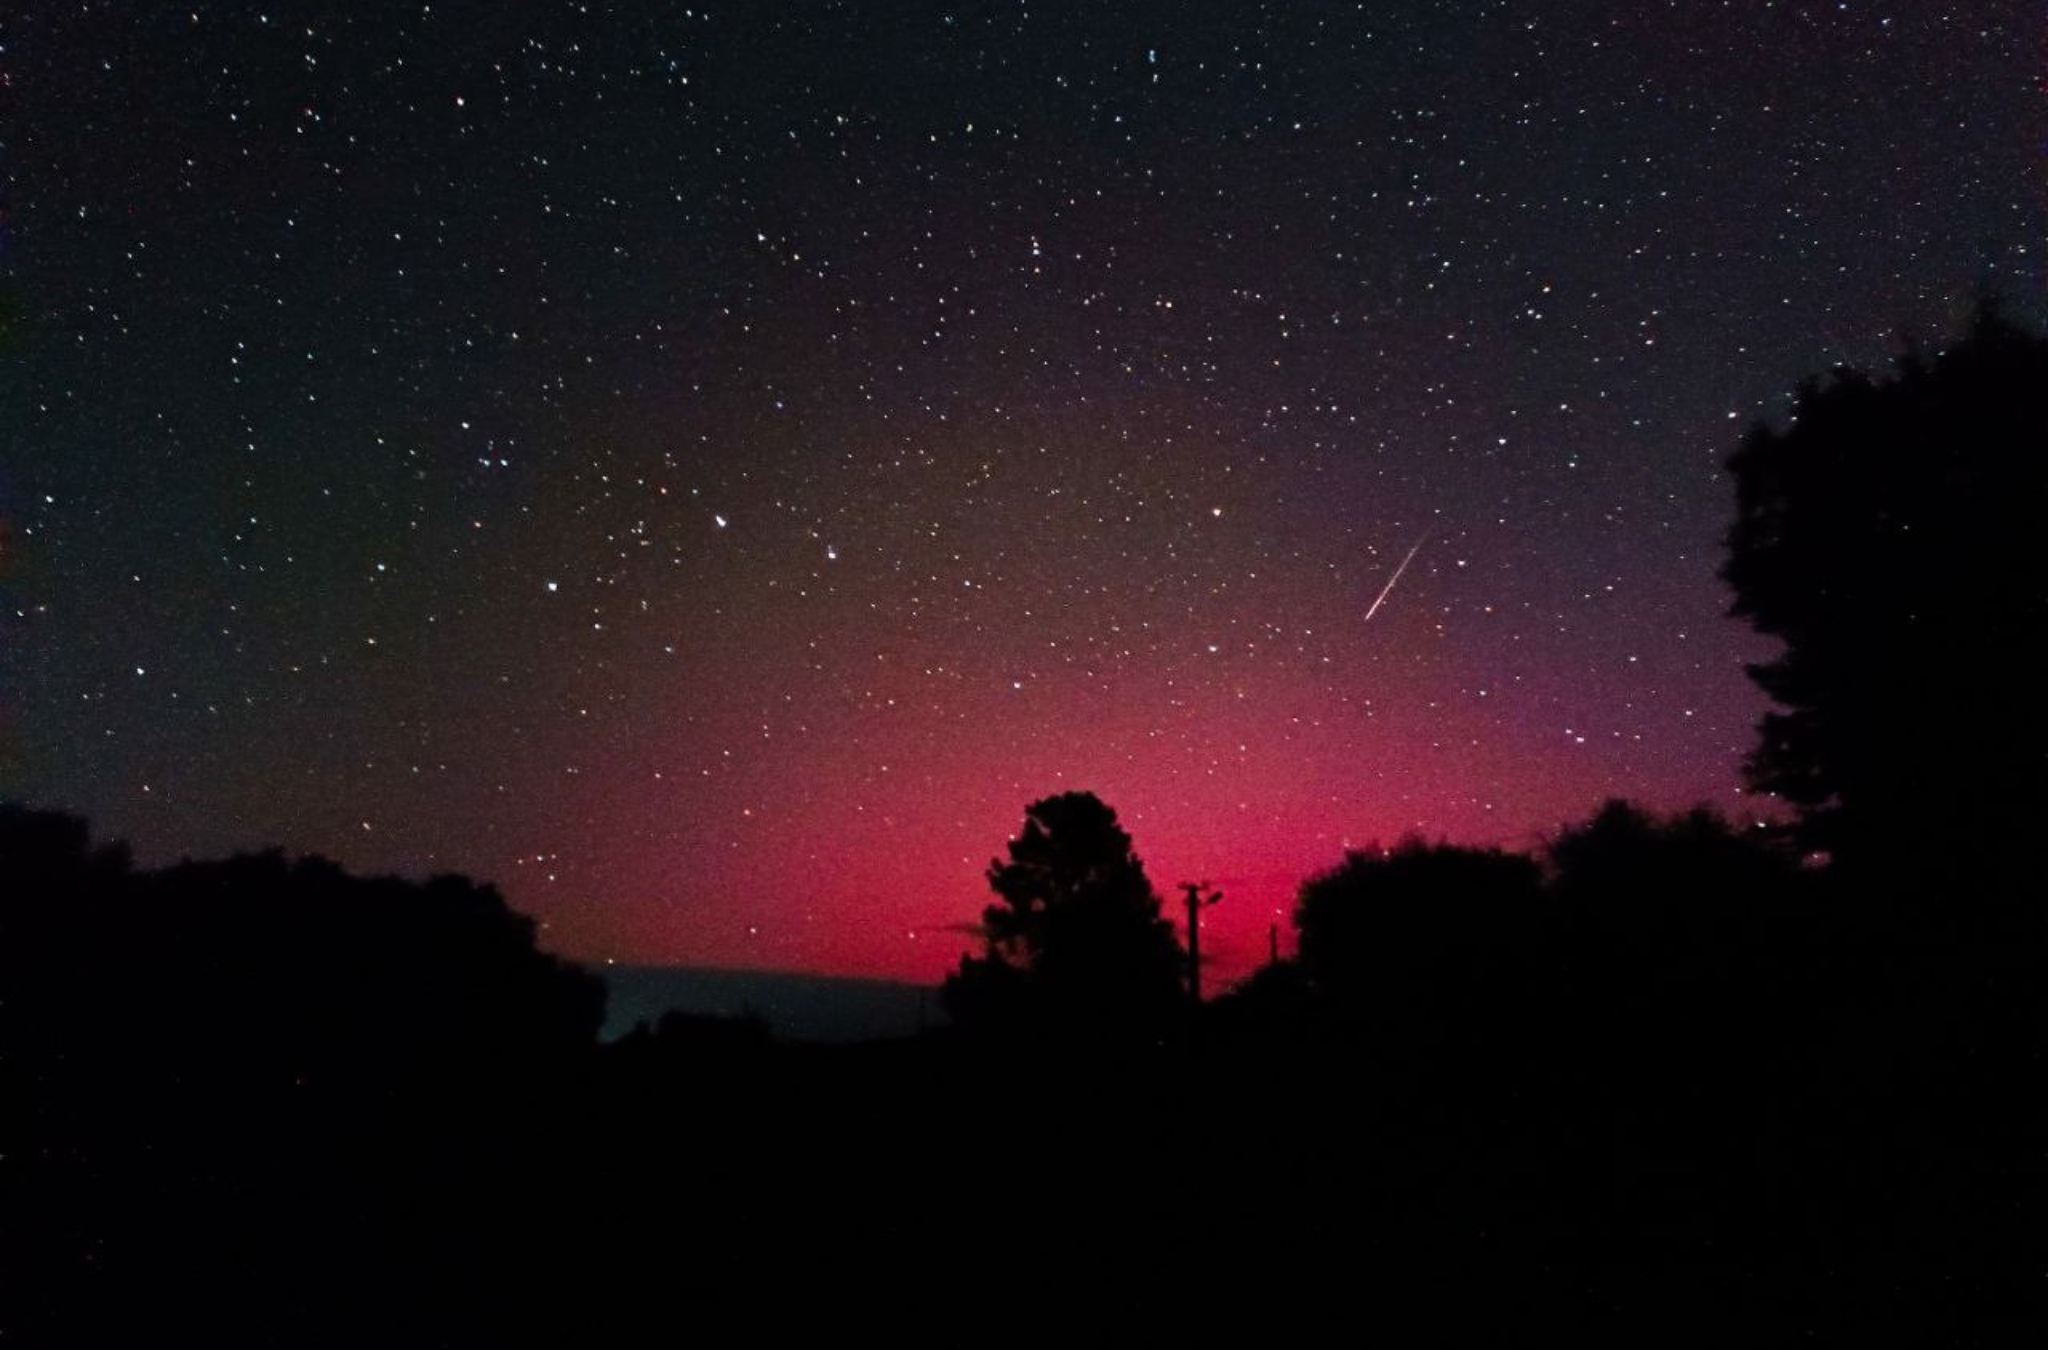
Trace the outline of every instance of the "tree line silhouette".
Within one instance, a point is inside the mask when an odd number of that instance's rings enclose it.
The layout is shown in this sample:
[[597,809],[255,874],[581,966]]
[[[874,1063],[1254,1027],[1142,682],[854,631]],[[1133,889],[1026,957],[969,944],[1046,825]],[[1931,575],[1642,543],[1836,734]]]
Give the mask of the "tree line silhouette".
[[1784,647],[1751,673],[1773,699],[1747,771],[1788,809],[1768,825],[1610,802],[1530,855],[1413,839],[1353,852],[1300,886],[1297,952],[1197,1008],[1175,932],[1115,811],[1085,791],[1043,798],[989,869],[982,944],[945,983],[950,1026],[913,1039],[839,1048],[780,1044],[761,1022],[673,1015],[602,1045],[603,983],[535,946],[533,925],[467,878],[375,879],[273,853],[143,871],[71,816],[0,805],[0,1169],[6,1185],[3,1333],[19,1344],[552,1345],[743,1325],[754,1335],[886,1327],[900,1338],[978,1344],[1049,1334],[1217,1339],[1243,1318],[1267,1338],[1381,1332],[1450,1343],[1566,1325],[1666,1342],[1840,1338],[1999,1344],[2037,1331],[2048,1238],[2048,944],[2032,837],[2048,775],[2038,631],[2048,585],[2027,517],[2048,497],[2048,342],[1984,308],[1963,338],[1880,379],[1849,371],[1803,386],[1784,425],[1756,427],[1729,462],[1739,498],[1724,571],[1737,613]]

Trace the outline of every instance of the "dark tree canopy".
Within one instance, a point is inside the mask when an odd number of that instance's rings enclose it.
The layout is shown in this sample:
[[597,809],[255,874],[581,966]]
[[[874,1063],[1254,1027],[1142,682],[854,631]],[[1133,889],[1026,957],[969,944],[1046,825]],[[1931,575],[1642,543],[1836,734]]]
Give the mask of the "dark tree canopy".
[[948,1009],[957,1020],[970,1027],[1006,1021],[1112,1032],[1156,1030],[1172,1018],[1181,998],[1181,953],[1170,923],[1161,917],[1159,900],[1114,811],[1090,792],[1069,792],[1031,803],[1022,833],[1008,843],[1008,860],[993,859],[986,877],[1000,901],[984,909],[985,956],[967,956],[944,988]]
[[560,1146],[570,1087],[584,1080],[603,1014],[604,984],[534,946],[534,926],[487,887],[454,875],[421,882],[353,875],[322,859],[289,860],[276,852],[141,871],[123,849],[96,846],[83,820],[0,803],[0,1102],[0,1150],[16,1167],[0,1254],[28,1344],[132,1344],[169,1325],[206,1326],[209,1344],[410,1344],[405,1319],[517,1320],[526,1301],[489,1309],[477,1290],[515,1288],[544,1203],[563,1226],[574,1216],[534,1174]]
[[1309,879],[1302,885],[1295,913],[1301,965],[1320,992],[1339,1006],[1370,1010],[1382,1017],[1424,1014],[1453,980],[1460,981],[1533,919],[1541,873],[1531,858],[1495,850],[1468,848],[1408,838],[1390,850],[1354,850],[1336,867]]
[[122,849],[93,847],[85,822],[0,804],[0,977],[23,1027],[60,1028],[75,1043],[94,1035],[156,1072],[190,1072],[202,1060],[225,1073],[358,1083],[365,1074],[392,1083],[575,1053],[591,1044],[603,1017],[602,982],[536,948],[533,921],[509,909],[494,889],[451,874],[422,882],[353,876],[324,858],[289,860],[276,851],[138,873]]
[[1792,870],[1790,858],[1758,830],[1741,831],[1716,812],[1703,808],[1664,818],[1620,799],[1608,800],[1589,820],[1566,828],[1554,838],[1547,849],[1553,890],[1568,906],[1594,906],[1604,909],[1713,915],[1771,899],[1786,886]]
[[1547,849],[1554,923],[1575,982],[1584,987],[1627,988],[1655,1003],[1668,1003],[1678,988],[1715,987],[1717,1000],[1733,988],[1756,983],[1760,961],[1775,969],[1798,958],[1810,914],[1797,897],[1798,870],[1793,857],[1772,834],[1754,828],[1743,831],[1704,807],[1665,818],[1621,800],[1609,800],[1588,820],[1561,831]]
[[2048,498],[2048,341],[2012,326],[1987,306],[1962,340],[1933,356],[1910,354],[1887,380],[1847,370],[1801,387],[1789,426],[1754,428],[1730,462],[1739,495],[1724,576],[1736,592],[1733,613],[1786,644],[1782,655],[1750,671],[1779,707],[1765,718],[1747,769],[1755,787],[1778,794],[1800,810],[1805,842],[1870,875],[1913,868],[1916,858],[1976,866],[1996,856],[2004,841],[2022,840],[2048,803],[2048,707],[2039,696],[2047,670],[2040,640],[2048,614],[2048,557],[2040,547],[2040,513]]

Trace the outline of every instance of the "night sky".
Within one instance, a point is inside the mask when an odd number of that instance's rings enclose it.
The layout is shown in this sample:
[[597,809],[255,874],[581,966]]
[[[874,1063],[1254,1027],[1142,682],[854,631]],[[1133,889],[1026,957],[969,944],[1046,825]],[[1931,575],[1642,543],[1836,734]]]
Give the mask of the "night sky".
[[566,955],[935,978],[970,944],[986,866],[1036,796],[1087,787],[1118,808],[1159,886],[1206,879],[1229,893],[1204,936],[1224,979],[1251,968],[1303,875],[1403,832],[1524,847],[1611,795],[1745,811],[1738,768],[1762,705],[1741,667],[1767,650],[1731,619],[1716,572],[1733,499],[1721,460],[1807,374],[1953,333],[1987,284],[2027,319],[2042,311],[2045,15],[2036,2],[953,3],[78,4],[9,5],[0,34],[0,792],[85,813],[149,862],[276,844],[370,870],[461,870],[496,882]]

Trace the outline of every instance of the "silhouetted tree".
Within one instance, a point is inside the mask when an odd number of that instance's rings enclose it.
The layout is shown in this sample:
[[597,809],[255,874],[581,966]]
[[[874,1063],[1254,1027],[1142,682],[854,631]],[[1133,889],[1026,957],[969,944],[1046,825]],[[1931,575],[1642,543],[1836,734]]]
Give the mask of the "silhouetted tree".
[[[605,998],[601,982],[534,947],[534,927],[489,888],[452,875],[421,882],[352,876],[328,861],[267,853],[138,873],[122,850],[94,847],[83,821],[0,805],[0,1091],[1,1153],[35,1161],[11,1199],[5,1242],[25,1249],[5,1262],[38,1297],[19,1317],[35,1343],[126,1344],[152,1325],[228,1320],[294,1344],[350,1343],[350,1319],[487,1315],[476,1293],[522,1256],[505,1236],[539,1199],[532,1164],[554,1144],[567,1090],[592,1052]],[[40,1335],[60,1324],[68,1340]]]
[[1070,792],[1031,803],[1023,832],[1008,843],[1008,860],[992,860],[986,877],[1000,901],[984,910],[985,956],[966,956],[942,993],[948,1011],[961,1026],[1069,1031],[1092,1030],[1105,1035],[1158,1032],[1175,1016],[1181,1001],[1181,952],[1170,923],[1161,917],[1159,900],[1113,810],[1090,792]]
[[1739,830],[1707,808],[1665,818],[1613,799],[1586,822],[1563,830],[1549,845],[1551,919],[1563,1000],[1583,1008],[1588,1025],[1577,1038],[1660,1043],[1669,1062],[1669,1039],[1682,1024],[1688,1037],[1726,1050],[1790,1036],[1780,1003],[1820,976],[1814,965],[1814,899],[1788,852],[1763,830]]
[[1976,1244],[1959,1268],[2001,1271],[2018,1288],[2019,1250],[2038,1256],[2038,1197],[2048,1193],[2039,1141],[2048,1126],[2040,1069],[2048,1031],[2048,940],[2034,846],[2048,802],[2048,665],[2041,639],[2048,613],[2048,555],[2040,546],[2040,512],[2048,497],[2048,342],[1982,307],[1961,339],[1931,356],[1915,350],[1885,379],[1850,370],[1802,386],[1785,428],[1756,427],[1730,461],[1739,505],[1723,575],[1736,592],[1733,612],[1786,647],[1750,673],[1780,707],[1765,717],[1748,768],[1752,782],[1798,807],[1798,838],[1833,855],[1824,875],[1838,922],[1808,1005],[1836,1023],[1821,1055],[1848,1147],[1812,1150],[1845,1171],[1844,1195],[1885,1193],[1896,1221],[1871,1213],[1864,1220],[1908,1244],[1921,1232],[1946,1231]]
[[1987,305],[1962,340],[1933,356],[1911,353],[1888,380],[1847,369],[1801,386],[1788,426],[1754,428],[1729,463],[1738,487],[1738,513],[1723,574],[1735,591],[1734,613],[1785,644],[1783,655],[1750,669],[1756,681],[1781,707],[1765,717],[1748,767],[1752,782],[1799,807],[1803,840],[1857,871],[1862,883],[1987,874],[2037,827],[2048,801],[2048,703],[2040,695],[2048,669],[2040,639],[2048,616],[2048,555],[2039,545],[2041,507],[2048,499],[2048,341],[2009,324]]
[[1665,818],[1622,800],[1609,800],[1586,822],[1562,830],[1547,847],[1552,889],[1566,915],[1614,940],[1646,944],[1631,956],[1640,962],[1661,948],[1675,955],[1784,942],[1792,919],[1790,890],[1797,876],[1793,858],[1763,829],[1739,830],[1716,811],[1701,808]]
[[1364,1019],[1384,1031],[1436,1041],[1478,1008],[1505,1008],[1510,1001],[1498,980],[1535,919],[1541,877],[1535,861],[1519,854],[1438,844],[1410,837],[1391,849],[1354,850],[1336,867],[1309,879],[1301,887],[1295,912],[1301,965],[1319,997],[1344,1019]]

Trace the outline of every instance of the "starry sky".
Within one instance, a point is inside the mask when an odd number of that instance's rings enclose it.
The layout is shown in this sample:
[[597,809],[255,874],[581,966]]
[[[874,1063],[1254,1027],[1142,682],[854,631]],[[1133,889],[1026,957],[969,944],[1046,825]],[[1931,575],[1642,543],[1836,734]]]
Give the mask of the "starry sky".
[[669,3],[155,4],[59,0],[0,18],[0,792],[85,813],[149,862],[276,844],[372,870],[462,870],[495,882],[572,957],[936,978],[970,945],[986,866],[1036,796],[1088,787],[1118,808],[1159,886],[1204,879],[1226,890],[1203,935],[1223,980],[1253,967],[1303,875],[1403,832],[1524,847],[1612,795],[1746,811],[1738,769],[1762,705],[1741,667],[1767,650],[1731,619],[1716,572],[1733,491],[1720,466],[1752,419],[1780,415],[1800,377],[1955,331],[1982,286],[2041,316],[2046,18],[2038,3],[1557,0],[1474,3]]

